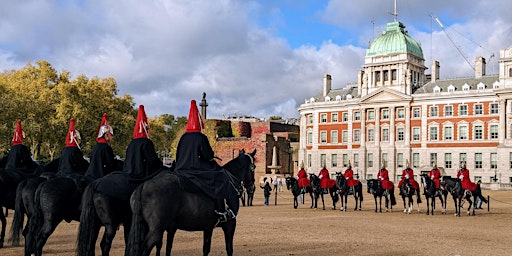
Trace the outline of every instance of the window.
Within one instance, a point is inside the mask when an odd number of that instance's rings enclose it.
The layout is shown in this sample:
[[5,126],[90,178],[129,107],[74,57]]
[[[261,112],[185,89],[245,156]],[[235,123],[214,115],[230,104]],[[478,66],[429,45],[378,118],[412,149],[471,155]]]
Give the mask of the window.
[[493,140],[498,139],[498,125],[490,125],[490,139]]
[[481,104],[477,104],[475,105],[474,106],[474,114],[477,115],[483,115],[483,105]]
[[344,154],[342,155],[343,167],[346,167],[348,164],[348,155],[346,154]]
[[404,135],[405,135],[404,128],[398,128],[397,131],[397,141],[403,141],[405,140]]
[[354,112],[354,121],[360,121],[361,117],[360,119],[360,113],[361,112],[358,111]]
[[413,141],[419,141],[420,139],[420,128],[418,127],[413,127],[412,130],[412,137]]
[[497,157],[497,153],[491,153],[490,156],[490,168],[493,169],[497,169],[497,161],[498,161]]
[[459,105],[459,116],[464,116],[468,115],[468,105]]
[[444,164],[445,168],[449,169],[452,168],[452,154],[450,153],[445,153],[445,160]]
[[313,124],[313,116],[310,114],[306,116],[306,120],[307,124]]
[[342,119],[343,117],[342,121],[344,122],[348,122],[349,116],[348,118],[348,114],[349,113],[345,112],[343,113],[342,114]]
[[381,78],[381,72],[379,71],[378,70],[375,74],[375,78],[376,82],[380,82]]
[[321,131],[320,134],[320,143],[323,144],[327,143],[327,132],[325,131]]
[[358,167],[359,165],[359,158],[358,153],[354,153],[354,159],[353,157],[354,163],[354,167]]
[[338,166],[337,161],[337,154],[332,154],[331,157],[331,165],[332,167],[336,167]]
[[389,128],[383,128],[382,131],[382,141],[389,141]]
[[490,114],[498,114],[499,107],[498,103],[491,103],[490,106]]
[[336,130],[332,130],[331,133],[331,143],[336,144],[338,143],[338,131]]
[[445,106],[444,109],[444,116],[453,116],[453,106]]
[[475,169],[481,169],[482,167],[482,153],[475,153]]
[[324,113],[320,115],[320,123],[327,123],[327,114]]
[[444,138],[444,140],[453,140],[453,127],[451,126],[445,126],[444,129],[444,134],[443,132]]
[[459,156],[459,163],[466,162],[467,162],[467,154],[465,153],[460,153]]
[[353,130],[353,136],[354,142],[359,142],[360,140],[360,130]]
[[403,166],[403,153],[397,153],[397,168],[403,168],[404,164]]
[[368,114],[367,120],[375,120],[375,114],[374,110],[370,110],[366,113]]
[[309,154],[307,156],[307,164],[310,169],[312,166],[312,156],[313,155]]
[[397,71],[398,70],[394,69],[392,71],[392,80],[397,80]]
[[438,115],[438,107],[436,106],[431,106],[430,109],[430,117],[437,117]]
[[413,108],[412,110],[413,114],[413,118],[420,118],[421,116],[420,108]]
[[382,73],[384,73],[384,81],[389,81],[389,72],[390,71],[386,70]]
[[327,165],[326,162],[326,154],[321,154],[320,156],[320,160],[321,166]]
[[459,134],[458,139],[461,140],[467,140],[468,138],[468,126],[466,125],[460,125],[459,128],[459,132],[458,132]]
[[402,108],[398,109],[397,110],[397,118],[400,119],[404,119],[405,117],[405,110]]
[[368,162],[368,166],[369,168],[373,167],[373,155],[372,153],[368,153],[367,156]]
[[346,130],[342,131],[342,141],[343,143],[347,143],[348,141],[348,132],[349,131]]
[[482,140],[483,138],[483,126],[481,125],[474,125],[474,139],[477,140]]
[[388,161],[388,154],[386,153],[382,153],[382,161],[380,162],[385,163],[389,162]]
[[385,120],[389,119],[389,109],[383,109],[382,112],[382,119]]
[[418,167],[419,167],[420,158],[420,154],[418,153],[413,153],[413,167],[417,168]]
[[368,129],[368,132],[367,141],[374,141],[374,129]]
[[512,169],[512,152],[510,152],[509,155],[509,168]]
[[307,143],[308,145],[312,144],[312,139],[313,135],[312,137],[312,133],[313,132],[309,131],[307,133]]
[[432,164],[435,163],[437,164],[437,153],[431,153],[430,156],[430,166],[434,165]]
[[337,123],[338,121],[338,113],[333,113],[332,112],[331,117],[333,123]]
[[430,126],[429,129],[429,140],[432,141],[437,141],[438,139],[438,127],[436,126]]

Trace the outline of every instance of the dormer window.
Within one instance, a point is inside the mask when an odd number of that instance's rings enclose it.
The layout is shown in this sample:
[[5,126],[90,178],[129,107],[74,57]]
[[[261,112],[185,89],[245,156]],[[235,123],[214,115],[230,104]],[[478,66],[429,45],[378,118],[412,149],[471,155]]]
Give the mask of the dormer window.
[[314,103],[315,102],[315,98],[313,97],[311,97],[309,101],[311,102],[309,103]]
[[493,89],[499,89],[500,87],[500,83],[497,81],[496,80],[493,84]]
[[478,91],[479,90],[481,90],[485,89],[486,86],[484,86],[486,85],[480,82],[477,86]]
[[350,94],[346,95],[346,97],[347,101],[348,99],[352,99],[354,97]]
[[455,90],[455,86],[451,84],[448,86],[448,92],[454,92]]
[[441,89],[438,85],[436,85],[433,90],[434,93],[440,93]]
[[342,99],[343,98],[339,95],[337,95],[335,99],[337,101],[341,101]]
[[330,96],[326,96],[325,98],[325,102],[329,102],[331,100]]
[[469,91],[470,87],[468,84],[464,84],[462,87],[462,90],[465,91]]

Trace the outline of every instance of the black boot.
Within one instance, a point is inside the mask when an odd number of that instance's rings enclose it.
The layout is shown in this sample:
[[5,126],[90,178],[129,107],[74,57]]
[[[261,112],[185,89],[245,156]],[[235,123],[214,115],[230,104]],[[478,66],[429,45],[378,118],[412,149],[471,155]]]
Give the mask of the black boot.
[[215,212],[217,215],[220,223],[226,222],[229,220],[235,219],[237,217],[236,216],[232,210],[227,207],[226,202],[225,204],[224,200],[217,200],[217,206]]
[[417,202],[418,204],[422,203],[422,201],[420,196],[420,192],[418,189],[416,193],[417,195]]

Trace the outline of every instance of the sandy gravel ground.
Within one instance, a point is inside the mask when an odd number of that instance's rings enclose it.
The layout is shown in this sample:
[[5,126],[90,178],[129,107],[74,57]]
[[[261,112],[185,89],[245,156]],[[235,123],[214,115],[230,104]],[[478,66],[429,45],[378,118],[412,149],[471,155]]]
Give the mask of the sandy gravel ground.
[[[364,187],[363,211],[354,212],[354,198],[349,197],[349,211],[332,210],[332,200],[326,197],[326,210],[309,208],[311,202],[308,195],[305,204],[300,204],[298,209],[293,209],[291,193],[285,189],[277,194],[277,205],[275,205],[275,195],[271,195],[271,206],[263,206],[263,192],[258,188],[254,201],[254,206],[241,208],[239,215],[234,244],[234,255],[264,255],[390,255],[512,255],[512,191],[483,191],[485,196],[490,195],[490,210],[477,210],[476,216],[467,216],[464,210],[462,217],[455,217],[453,203],[449,196],[448,215],[441,215],[439,210],[434,216],[427,216],[424,197],[419,214],[416,207],[412,214],[403,214],[402,199],[397,197],[398,204],[392,212],[375,213],[373,197],[366,193],[366,187]],[[44,248],[44,255],[73,255],[78,225],[77,221],[70,223],[61,223]],[[174,242],[173,255],[202,255],[202,232],[190,232],[178,231]],[[210,255],[225,255],[223,235],[221,229],[215,229]],[[115,240],[111,255],[123,255],[124,249],[122,226]],[[0,255],[23,255],[23,247],[7,247],[0,250]],[[12,213],[8,219],[8,228],[10,228]],[[101,255],[98,247],[96,255]]]

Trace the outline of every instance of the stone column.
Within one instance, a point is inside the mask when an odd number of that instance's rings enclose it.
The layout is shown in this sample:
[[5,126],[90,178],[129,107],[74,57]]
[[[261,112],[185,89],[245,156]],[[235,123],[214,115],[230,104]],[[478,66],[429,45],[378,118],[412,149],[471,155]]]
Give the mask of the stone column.
[[507,128],[506,130],[507,122],[506,118],[507,108],[507,100],[503,99],[499,101],[499,137],[499,144],[504,144],[506,136]]

